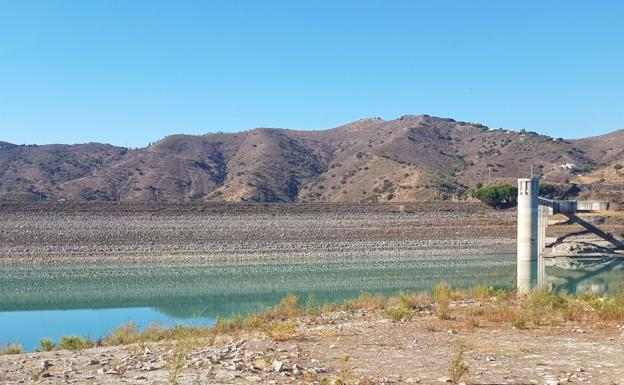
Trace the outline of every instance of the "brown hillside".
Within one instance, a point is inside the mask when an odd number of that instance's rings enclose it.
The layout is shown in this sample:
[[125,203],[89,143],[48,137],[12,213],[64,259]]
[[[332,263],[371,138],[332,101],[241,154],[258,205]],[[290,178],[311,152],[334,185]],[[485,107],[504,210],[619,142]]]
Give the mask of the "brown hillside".
[[233,134],[185,135],[169,136],[146,148],[128,149],[101,144],[21,146],[0,142],[0,199],[23,200],[45,199],[49,200],[154,201],[333,201],[342,202],[425,201],[445,199],[480,183],[513,182],[517,177],[528,176],[532,165],[535,173],[552,183],[624,183],[618,162],[624,163],[624,130],[601,136],[576,140],[555,139],[534,133],[491,129],[481,125],[422,115],[402,117],[396,120],[364,119],[335,128],[321,131],[302,131],[262,128]]

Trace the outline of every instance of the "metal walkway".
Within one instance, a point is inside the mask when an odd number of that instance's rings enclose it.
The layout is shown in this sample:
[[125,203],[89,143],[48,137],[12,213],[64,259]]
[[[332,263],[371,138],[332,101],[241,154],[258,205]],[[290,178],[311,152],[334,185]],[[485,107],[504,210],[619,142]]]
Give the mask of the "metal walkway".
[[[538,205],[542,207],[547,207],[551,209],[550,215],[555,214],[562,214],[566,216],[570,222],[578,224],[590,232],[613,245],[616,249],[620,249],[624,248],[624,243],[616,239],[612,235],[601,230],[595,226],[576,215],[576,213],[587,213],[605,211],[609,209],[609,203],[601,201],[583,201],[561,200],[554,200],[542,197],[538,197]],[[540,228],[547,226],[547,218],[540,214],[539,220],[540,224]],[[544,249],[541,243],[540,250]],[[543,236],[540,233],[540,238]]]

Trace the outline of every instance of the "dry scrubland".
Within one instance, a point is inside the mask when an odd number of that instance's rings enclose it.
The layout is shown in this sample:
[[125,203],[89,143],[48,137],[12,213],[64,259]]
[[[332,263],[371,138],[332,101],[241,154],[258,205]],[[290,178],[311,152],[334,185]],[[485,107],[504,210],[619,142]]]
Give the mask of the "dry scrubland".
[[54,341],[42,341],[42,346],[47,352],[20,354],[17,348],[0,358],[0,380],[4,385],[31,382],[51,384],[244,384],[257,383],[280,384],[431,384],[464,382],[468,384],[620,384],[624,376],[624,298],[570,297],[539,292],[524,296],[495,291],[488,287],[477,287],[471,291],[456,292],[446,285],[438,285],[432,293],[406,294],[386,299],[365,294],[339,305],[329,305],[320,309],[293,296],[286,297],[274,308],[263,313],[217,321],[215,327],[162,329],[155,326],[139,332],[132,324],[121,327],[97,343],[104,346],[89,348],[93,342],[76,337],[62,339],[61,350],[55,350]]
[[575,184],[587,193],[599,192],[621,200],[624,175],[624,129],[596,137],[572,140],[559,139],[531,132],[519,132],[488,128],[483,125],[424,115],[416,116],[406,115],[394,120],[362,119],[333,129],[308,131],[262,128],[237,133],[200,135],[172,135],[156,142],[146,148],[130,149],[101,144],[21,146],[0,142],[0,200],[38,201],[45,200],[149,202],[158,201],[187,202],[212,201],[299,202],[388,202],[446,200],[492,178],[495,183],[515,183],[516,178],[527,175],[532,165],[545,182],[558,184],[565,191]]
[[131,264],[185,262],[194,263],[239,262],[259,262],[269,260],[341,260],[361,258],[394,258],[421,256],[475,254],[509,252],[514,248],[515,226],[513,213],[496,212],[481,204],[258,204],[233,204],[216,203],[203,205],[181,204],[121,204],[0,205],[0,266],[82,264]]

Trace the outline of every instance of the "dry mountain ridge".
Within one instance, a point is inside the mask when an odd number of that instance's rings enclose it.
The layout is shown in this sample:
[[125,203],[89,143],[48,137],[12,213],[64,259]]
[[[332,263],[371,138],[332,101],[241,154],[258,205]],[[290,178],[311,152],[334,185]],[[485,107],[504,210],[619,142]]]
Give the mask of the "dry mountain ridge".
[[529,173],[530,165],[548,181],[555,183],[603,183],[620,183],[620,164],[624,159],[624,129],[606,135],[576,140],[557,139],[535,133],[492,129],[482,125],[422,115],[404,116],[396,120],[364,119],[328,130],[308,131],[262,128],[237,133],[169,136],[145,148],[129,149],[102,144],[21,146],[0,142],[0,199],[25,200],[173,201],[263,201],[268,202],[327,201],[357,202],[394,201],[421,201],[445,199],[465,189],[489,181],[509,181]]

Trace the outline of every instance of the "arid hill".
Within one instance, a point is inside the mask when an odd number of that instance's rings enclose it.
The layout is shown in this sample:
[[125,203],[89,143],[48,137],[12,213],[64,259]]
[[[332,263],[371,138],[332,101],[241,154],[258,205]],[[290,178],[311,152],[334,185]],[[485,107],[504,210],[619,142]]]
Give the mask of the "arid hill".
[[263,201],[267,202],[322,201],[358,202],[417,201],[449,199],[468,188],[528,176],[532,165],[535,172],[551,183],[624,185],[624,130],[597,137],[575,140],[553,138],[535,133],[492,129],[482,125],[423,115],[402,117],[396,120],[364,119],[328,130],[312,131],[260,128],[238,133],[169,136],[145,148],[131,149],[96,143],[73,145],[18,145],[0,142],[0,200],[67,200],[130,201]]

